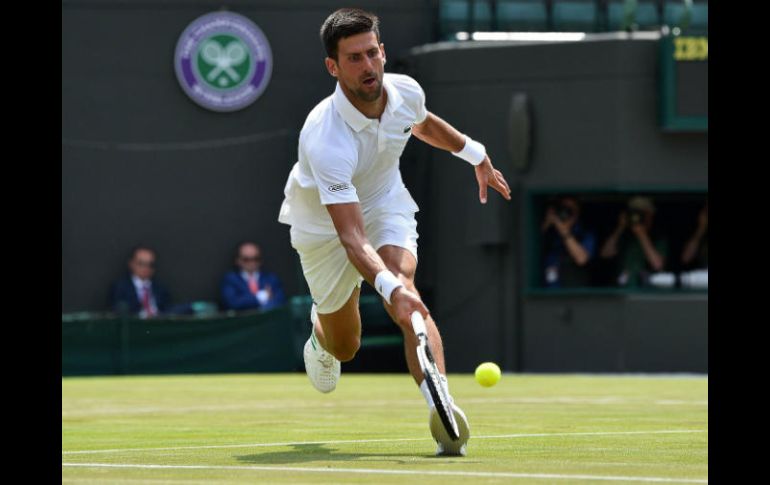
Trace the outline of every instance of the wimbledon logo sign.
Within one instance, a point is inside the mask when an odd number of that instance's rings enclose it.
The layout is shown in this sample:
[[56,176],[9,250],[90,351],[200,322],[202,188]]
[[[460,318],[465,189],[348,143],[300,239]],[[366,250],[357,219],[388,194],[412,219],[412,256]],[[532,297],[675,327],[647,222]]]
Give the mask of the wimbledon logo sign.
[[222,112],[234,111],[247,107],[261,95],[269,83],[272,69],[272,56],[269,43],[259,27],[242,15],[226,12],[214,12],[199,17],[184,30],[177,43],[174,62],[177,78],[186,94],[196,103],[210,110]]

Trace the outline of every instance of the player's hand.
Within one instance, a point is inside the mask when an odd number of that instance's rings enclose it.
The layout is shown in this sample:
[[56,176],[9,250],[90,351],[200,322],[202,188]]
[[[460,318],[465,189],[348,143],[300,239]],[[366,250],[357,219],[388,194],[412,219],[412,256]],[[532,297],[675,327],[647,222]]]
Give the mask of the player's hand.
[[486,156],[482,163],[474,167],[477,180],[479,187],[479,196],[481,204],[486,204],[487,200],[487,186],[491,187],[496,190],[507,200],[511,200],[509,185],[503,176],[501,172],[493,167],[489,156]]
[[564,237],[571,232],[572,223],[570,223],[570,220],[566,221],[563,221],[557,218],[553,223],[554,226],[561,236]]
[[395,289],[391,296],[391,306],[397,318],[399,326],[403,328],[412,329],[411,319],[411,315],[414,311],[418,311],[425,319],[429,316],[429,311],[416,293],[409,291],[406,287],[402,286]]

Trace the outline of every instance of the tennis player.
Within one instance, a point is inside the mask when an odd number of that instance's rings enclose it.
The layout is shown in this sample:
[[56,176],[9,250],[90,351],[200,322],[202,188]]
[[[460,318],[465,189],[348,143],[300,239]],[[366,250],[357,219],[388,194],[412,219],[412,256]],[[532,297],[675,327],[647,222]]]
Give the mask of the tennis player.
[[[415,352],[417,341],[409,318],[414,310],[423,315],[436,362],[443,379],[446,373],[442,343],[438,329],[414,284],[417,258],[416,204],[403,183],[399,169],[399,159],[411,135],[437,148],[449,151],[472,166],[479,186],[479,198],[483,205],[487,199],[487,187],[491,187],[510,201],[510,189],[503,175],[494,168],[482,144],[459,132],[449,124],[426,109],[424,92],[416,81],[408,76],[383,72],[386,60],[384,45],[380,41],[377,15],[358,9],[340,9],[331,14],[322,25],[320,35],[327,54],[325,64],[328,71],[338,81],[334,93],[320,102],[308,115],[299,137],[298,158],[288,177],[278,221],[290,225],[291,244],[298,253],[313,301],[311,313],[312,330],[304,349],[304,360],[307,374],[313,386],[323,393],[334,391],[340,375],[340,362],[352,360],[360,346],[361,322],[358,304],[361,284],[364,279],[383,297],[385,310],[404,333],[406,363],[429,406],[429,425],[432,431],[438,418]],[[431,431],[438,444],[437,455],[465,455],[465,443],[446,442]],[[467,418],[457,405],[453,405],[461,436],[469,436]]]

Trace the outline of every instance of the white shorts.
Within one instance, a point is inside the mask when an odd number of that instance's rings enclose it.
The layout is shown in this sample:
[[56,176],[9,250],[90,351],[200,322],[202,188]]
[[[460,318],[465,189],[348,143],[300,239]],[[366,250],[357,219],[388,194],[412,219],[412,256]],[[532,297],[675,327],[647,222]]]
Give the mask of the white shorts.
[[[292,245],[299,254],[303,272],[313,300],[317,306],[317,311],[322,314],[334,313],[345,304],[356,287],[360,287],[363,278],[348,258],[347,254],[337,235],[321,235],[304,232],[292,225],[290,233]],[[412,210],[401,212],[386,212],[365,224],[365,232],[375,250],[386,245],[394,245],[408,250],[417,259],[417,223]]]

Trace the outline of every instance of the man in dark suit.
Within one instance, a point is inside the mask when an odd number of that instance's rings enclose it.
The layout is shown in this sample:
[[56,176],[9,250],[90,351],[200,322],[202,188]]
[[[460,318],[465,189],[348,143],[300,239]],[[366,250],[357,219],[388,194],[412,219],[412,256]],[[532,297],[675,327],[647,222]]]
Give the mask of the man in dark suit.
[[166,312],[170,306],[170,298],[168,290],[153,278],[155,271],[156,254],[154,250],[148,247],[139,245],[133,249],[128,264],[128,273],[113,284],[111,294],[111,302],[113,311],[122,315],[130,314],[139,316],[141,318],[149,318]]
[[236,268],[232,271],[226,273],[221,283],[221,297],[224,310],[269,309],[285,304],[285,297],[281,282],[275,274],[261,270],[262,262],[261,249],[257,244],[247,241],[238,245],[236,255],[235,264]]

